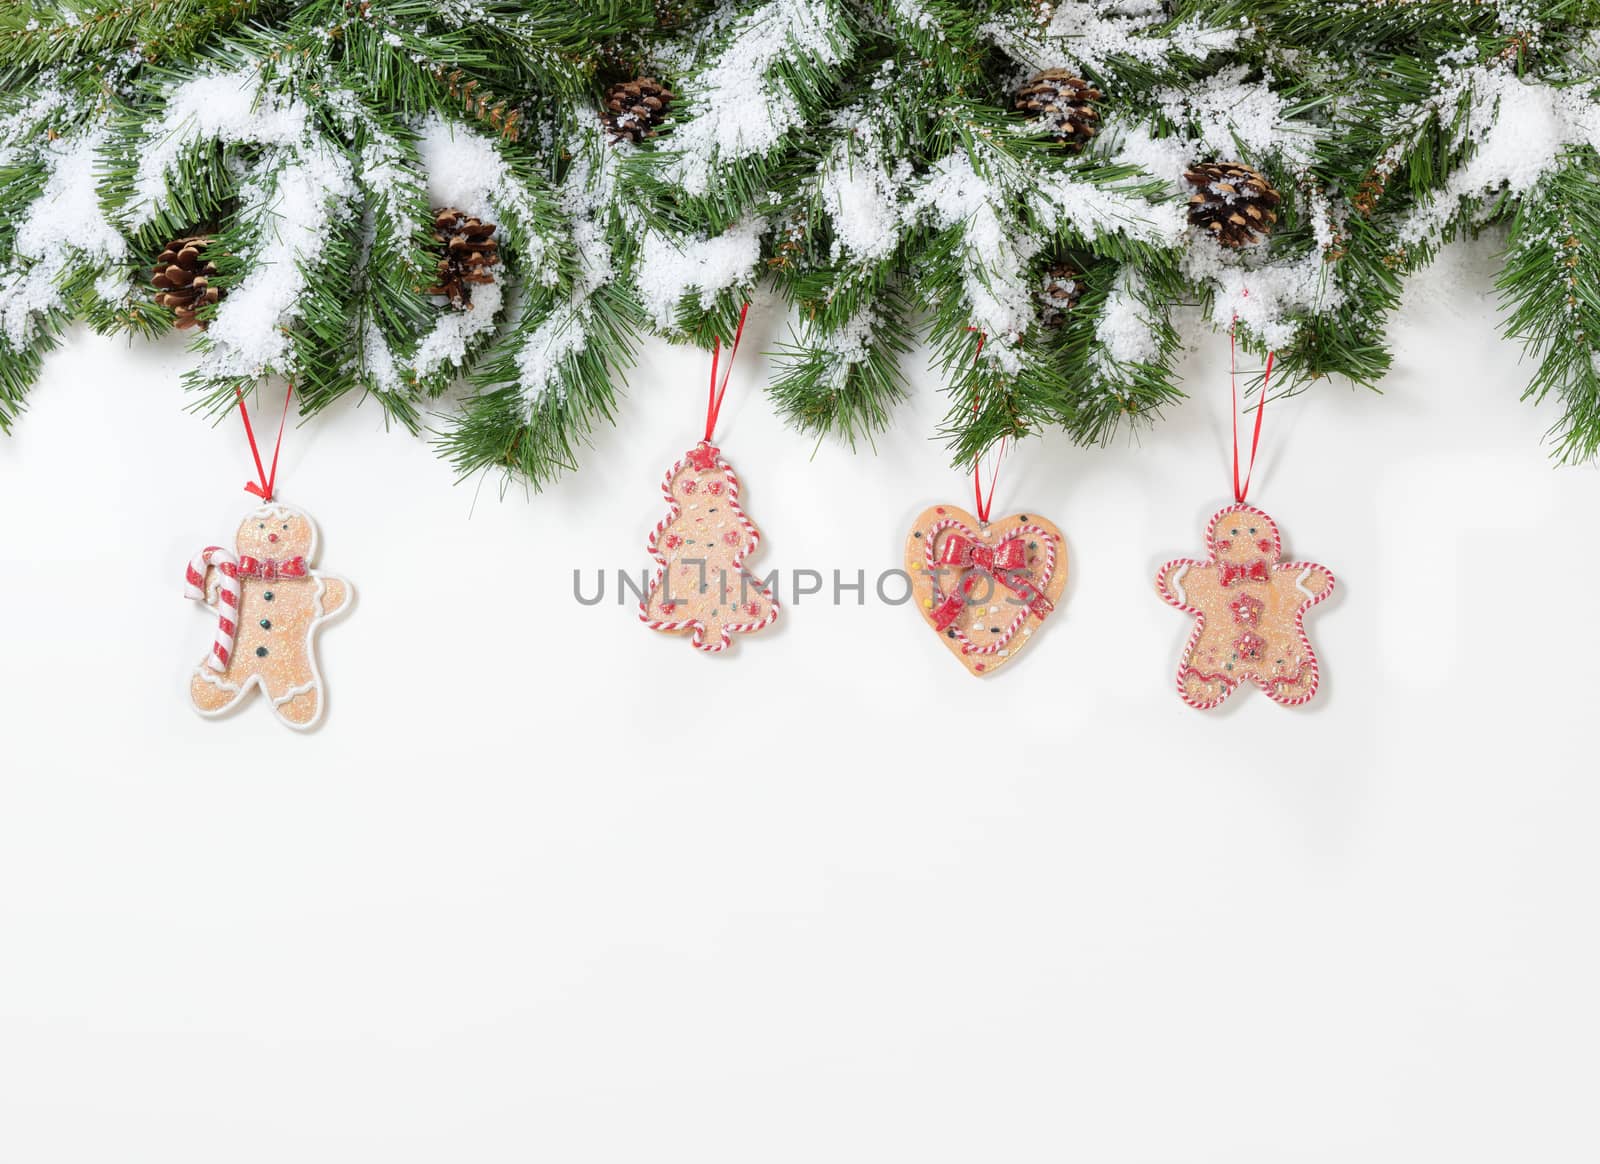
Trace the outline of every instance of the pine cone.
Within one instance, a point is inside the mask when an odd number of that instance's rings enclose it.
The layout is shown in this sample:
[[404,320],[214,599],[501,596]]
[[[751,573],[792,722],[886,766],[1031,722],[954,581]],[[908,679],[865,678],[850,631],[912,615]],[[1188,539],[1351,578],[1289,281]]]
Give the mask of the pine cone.
[[1185,173],[1185,179],[1198,190],[1190,199],[1188,221],[1205,229],[1225,247],[1240,248],[1270,234],[1278,221],[1275,208],[1281,204],[1281,195],[1260,172],[1241,163],[1225,162],[1198,163]]
[[171,309],[175,315],[174,326],[179,329],[198,327],[205,330],[207,323],[196,316],[202,306],[217,304],[223,296],[222,290],[210,282],[217,272],[215,264],[205,259],[204,253],[212,241],[208,236],[198,235],[175,239],[164,248],[152,268],[152,284],[155,289],[154,299],[157,304]]
[[611,137],[616,141],[628,140],[636,144],[645,137],[654,137],[668,113],[673,96],[671,91],[652,78],[645,77],[612,85],[607,91],[601,119]]
[[1035,295],[1040,306],[1039,315],[1041,324],[1048,328],[1060,328],[1065,324],[1067,316],[1076,305],[1083,291],[1079,273],[1069,263],[1059,262],[1046,269]]
[[1049,69],[1035,74],[1019,89],[1015,102],[1016,109],[1044,122],[1046,134],[1058,143],[1081,149],[1097,132],[1098,112],[1094,104],[1104,95],[1087,82],[1063,69]]
[[471,285],[492,283],[495,279],[487,270],[498,262],[495,224],[481,221],[454,208],[435,209],[433,235],[438,247],[437,284],[428,288],[428,293],[447,296],[454,307],[463,309],[471,305]]

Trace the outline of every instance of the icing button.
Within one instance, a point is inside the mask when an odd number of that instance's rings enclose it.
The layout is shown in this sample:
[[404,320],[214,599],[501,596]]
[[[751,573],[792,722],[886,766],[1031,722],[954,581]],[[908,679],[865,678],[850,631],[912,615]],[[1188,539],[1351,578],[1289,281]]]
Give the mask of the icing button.
[[270,630],[272,625],[270,620],[264,618],[260,620],[259,625],[263,630]]
[[259,657],[266,657],[268,654],[268,649],[264,646],[256,647],[255,654]]

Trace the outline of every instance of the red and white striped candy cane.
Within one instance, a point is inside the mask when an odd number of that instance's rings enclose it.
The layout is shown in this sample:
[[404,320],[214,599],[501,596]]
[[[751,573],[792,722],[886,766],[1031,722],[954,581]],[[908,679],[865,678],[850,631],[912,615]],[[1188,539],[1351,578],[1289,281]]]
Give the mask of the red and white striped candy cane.
[[208,546],[193,557],[187,568],[185,596],[204,603],[206,599],[205,588],[205,574],[208,567],[215,567],[221,577],[218,602],[218,624],[211,655],[205,661],[214,671],[224,671],[228,665],[233,649],[237,627],[238,604],[237,557],[221,547]]

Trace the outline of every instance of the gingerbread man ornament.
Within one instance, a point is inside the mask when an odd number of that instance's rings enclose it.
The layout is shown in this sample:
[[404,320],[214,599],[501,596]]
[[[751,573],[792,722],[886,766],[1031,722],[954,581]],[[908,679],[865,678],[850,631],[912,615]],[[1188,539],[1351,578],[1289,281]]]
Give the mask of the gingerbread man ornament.
[[1162,566],[1156,577],[1157,592],[1169,604],[1198,617],[1181,656],[1177,674],[1178,692],[1188,705],[1205,710],[1220,705],[1244,681],[1252,682],[1275,701],[1288,707],[1306,703],[1316,694],[1319,682],[1318,660],[1303,626],[1304,613],[1333,594],[1334,576],[1326,567],[1306,561],[1280,562],[1281,541],[1277,524],[1260,509],[1241,503],[1222,508],[1211,520],[1206,531],[1207,559],[1176,559]]
[[319,721],[326,703],[313,640],[319,626],[348,609],[353,591],[346,580],[311,569],[317,546],[316,526],[307,514],[273,501],[251,512],[239,525],[233,553],[219,546],[208,546],[192,559],[186,573],[186,596],[214,609],[218,617],[211,650],[197,666],[189,682],[192,702],[201,715],[216,716],[231,710],[256,686],[263,690],[280,720],[294,729],[309,729]]

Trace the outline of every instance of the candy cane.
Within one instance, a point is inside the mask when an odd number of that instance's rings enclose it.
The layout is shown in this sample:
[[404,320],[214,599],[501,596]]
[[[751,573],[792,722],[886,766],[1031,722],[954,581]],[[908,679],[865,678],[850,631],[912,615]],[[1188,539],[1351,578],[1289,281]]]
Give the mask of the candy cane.
[[220,672],[227,668],[233,649],[237,626],[238,601],[237,560],[234,555],[221,547],[209,546],[196,554],[187,567],[185,597],[206,603],[205,574],[208,567],[214,566],[223,579],[219,586],[218,611],[218,624],[211,655],[205,660],[212,669]]

